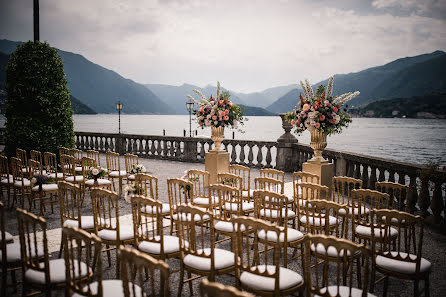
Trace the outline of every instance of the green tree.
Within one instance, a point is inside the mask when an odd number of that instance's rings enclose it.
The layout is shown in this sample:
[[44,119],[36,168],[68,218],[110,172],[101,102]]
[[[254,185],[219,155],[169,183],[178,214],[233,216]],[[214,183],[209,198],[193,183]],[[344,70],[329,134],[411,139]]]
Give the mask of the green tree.
[[74,135],[71,103],[62,61],[56,50],[50,47],[48,43],[34,42],[29,41],[19,46],[15,52],[11,54],[6,70],[6,90],[7,94],[5,114],[6,118],[6,144],[5,151],[8,156],[14,156],[16,147],[22,148],[28,151],[32,149],[44,152],[48,151],[56,153],[59,146],[74,147]]

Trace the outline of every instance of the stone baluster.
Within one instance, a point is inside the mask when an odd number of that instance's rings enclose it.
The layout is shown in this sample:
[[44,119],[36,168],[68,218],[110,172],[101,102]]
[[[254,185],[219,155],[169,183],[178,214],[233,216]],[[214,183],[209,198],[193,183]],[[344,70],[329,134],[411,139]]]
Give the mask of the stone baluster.
[[176,146],[176,141],[171,141],[170,149],[169,154],[170,158],[171,157],[175,156]]
[[155,144],[155,140],[150,140],[152,141],[148,141],[147,145],[147,149],[150,150],[150,154],[153,156],[154,156],[156,151]]
[[348,161],[347,164],[347,176],[349,177],[353,177],[354,173],[354,163],[350,161]]
[[272,166],[271,163],[272,159],[271,152],[271,148],[272,146],[270,145],[266,145],[267,149],[266,162],[266,166],[264,167],[269,168],[273,167]]
[[362,172],[362,176],[361,178],[363,182],[363,186],[364,188],[368,188],[369,175],[368,168],[370,166],[362,164],[364,165],[361,166],[363,167]]
[[398,183],[404,185],[406,184],[405,175],[404,173],[400,172],[398,172]]
[[418,199],[418,205],[420,209],[422,212],[423,217],[427,217],[429,214],[428,209],[430,205],[430,201],[429,184],[429,180],[427,179],[421,179],[421,186],[420,193]]
[[355,163],[355,168],[354,175],[353,177],[357,179],[360,179],[361,176],[360,165],[359,163]]
[[416,206],[418,199],[417,183],[417,179],[416,176],[412,176],[414,175],[410,176],[410,180],[409,187],[410,187],[408,197],[408,201],[405,203],[408,203],[408,211],[413,214],[416,210]]
[[245,160],[245,144],[246,143],[242,142],[240,144],[241,149],[240,150],[239,160],[240,158],[240,164],[245,165],[246,165]]
[[165,141],[159,139],[157,142],[156,151],[158,156],[161,157],[162,155],[162,147],[163,143],[165,146]]
[[389,170],[389,177],[388,181],[391,182],[395,182],[395,171],[391,170]]
[[440,223],[442,218],[441,215],[444,209],[444,203],[442,195],[442,191],[441,187],[442,185],[442,181],[441,179],[438,179],[434,180],[434,187],[432,199],[431,204],[431,208],[434,216],[434,220],[436,224]]
[[378,180],[381,182],[381,181],[385,181],[385,169],[383,168],[379,168],[379,172],[380,171]]
[[260,145],[259,143],[258,147],[257,162],[257,167],[260,168],[262,167],[263,157],[263,145]]
[[79,147],[80,143],[79,138],[79,136],[75,136],[75,146],[78,147]]
[[371,172],[368,186],[369,188],[370,189],[375,190],[375,184],[377,180],[376,173],[376,167],[372,166],[371,167]]
[[232,144],[231,157],[231,162],[229,163],[238,163],[236,162],[237,156],[237,152],[236,154],[237,146],[237,145]]
[[[140,139],[139,142],[140,144],[138,152],[138,155],[143,155],[145,151],[144,145],[143,144],[143,139]],[[147,141],[145,141],[144,140],[145,144],[147,144]]]
[[254,144],[250,143],[248,145],[248,166],[253,166],[253,145]]

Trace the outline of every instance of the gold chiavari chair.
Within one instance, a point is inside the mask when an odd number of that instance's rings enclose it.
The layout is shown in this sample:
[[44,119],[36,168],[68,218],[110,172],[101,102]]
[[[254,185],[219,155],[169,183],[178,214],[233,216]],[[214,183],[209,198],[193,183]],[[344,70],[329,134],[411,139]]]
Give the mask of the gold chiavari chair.
[[14,179],[12,174],[9,173],[9,165],[8,158],[5,156],[0,156],[0,191],[2,199],[3,199],[4,192],[3,194],[4,188],[6,188],[7,196],[7,207],[9,207],[10,201],[11,192],[11,188],[13,188],[14,183]]
[[116,191],[115,180],[116,179],[118,179],[119,187],[119,196],[123,195],[122,194],[123,183],[124,179],[126,179],[127,174],[126,170],[121,170],[120,163],[120,157],[119,153],[111,152],[106,152],[106,160],[108,172],[108,178],[111,179],[113,186],[114,191]]
[[[400,279],[413,280],[414,284],[413,296],[417,296],[422,295],[423,290],[419,291],[419,281],[424,279],[424,295],[429,297],[429,277],[432,265],[428,260],[422,257],[423,238],[424,228],[424,220],[419,216],[415,216],[405,212],[394,210],[378,209],[372,209],[371,214],[372,242],[371,246],[373,253],[372,264],[372,290],[373,292],[377,271],[385,276],[378,281],[384,280],[384,285],[383,296],[387,296],[389,277],[395,277]],[[398,235],[396,239],[392,236],[392,229],[397,229]]]
[[211,282],[204,278],[200,285],[200,296],[203,297],[255,297],[255,296],[247,292],[245,292],[241,291],[236,288],[231,286],[227,286],[216,282]]
[[61,146],[61,147],[58,148],[59,157],[61,157],[63,155],[71,155],[70,149]]
[[[373,297],[374,295],[368,293],[368,286],[370,255],[369,251],[363,244],[356,244],[350,241],[332,236],[307,234],[305,238],[304,253],[304,273],[308,296],[325,296],[329,297],[348,296],[354,296]],[[352,269],[346,272],[345,267],[353,267],[355,258],[346,255],[356,255],[363,259],[363,265],[358,268],[362,270],[360,274],[355,277]],[[312,252],[315,246],[318,250],[326,252],[320,253],[316,253]],[[334,257],[330,256],[329,253],[337,255]]]
[[[296,214],[294,211],[288,208],[288,198],[284,195],[273,192],[261,190],[257,190],[254,192],[255,202],[255,217],[268,222],[279,227],[281,231],[279,237],[276,237],[274,232],[270,233],[266,233],[265,231],[260,231],[258,237],[261,242],[279,242],[279,244],[283,250],[283,266],[287,268],[288,262],[288,248],[292,246],[295,250],[300,246],[304,236],[304,234],[295,228]],[[289,222],[291,221],[293,228],[289,227]]]
[[129,154],[125,154],[124,157],[125,163],[125,167],[127,182],[130,182],[135,181],[135,174],[132,174],[131,171],[134,166],[139,164],[139,160],[137,155]]
[[56,181],[63,180],[64,178],[63,172],[59,172],[58,167],[56,154],[49,152],[45,152],[44,155],[44,169],[48,175],[50,177]]
[[87,150],[87,157],[90,158],[94,159],[96,162],[97,166],[101,166],[100,153],[98,151],[92,150]]
[[93,188],[91,194],[93,210],[95,233],[102,241],[106,246],[106,250],[109,262],[109,266],[111,265],[110,250],[115,248],[109,248],[110,245],[115,246],[117,256],[116,261],[117,265],[116,270],[117,276],[119,279],[119,264],[118,247],[127,244],[132,244],[134,241],[134,233],[133,226],[125,225],[120,225],[119,214],[119,196],[114,192],[105,189],[97,188]]
[[254,179],[255,183],[255,190],[264,190],[274,192],[281,194],[284,194],[284,182],[280,180],[272,178],[266,177],[258,177]]
[[96,163],[95,159],[90,158],[86,157],[82,157],[82,175],[84,176],[85,184],[85,188],[86,190],[90,189],[90,190],[94,187],[106,188],[110,190],[111,190],[112,186],[112,182],[106,178],[88,179],[88,177],[92,169],[97,167],[97,163]]
[[241,192],[240,196],[242,196],[242,187],[243,181],[241,176],[230,173],[218,173],[217,176],[217,183],[237,188]]
[[16,158],[20,160],[22,165],[22,171],[26,173],[28,173],[28,160],[27,153],[25,150],[18,148],[16,150]]
[[[293,193],[294,201],[299,201],[299,197],[303,196],[301,190],[299,193],[300,187],[297,185],[300,183],[308,183],[319,184],[320,180],[320,176],[311,173],[302,171],[298,171],[293,173]],[[297,211],[297,207],[296,209],[292,209],[296,211]]]
[[376,182],[375,185],[376,190],[382,192],[389,194],[390,200],[389,206],[393,209],[408,212],[408,199],[410,187],[402,184],[390,182]]
[[[352,191],[354,199],[353,211],[351,211],[352,225],[352,241],[360,243],[363,242],[367,243],[371,241],[371,234],[372,230],[371,223],[370,209],[388,209],[390,197],[387,193],[382,193],[374,190],[362,189],[357,189]],[[390,237],[395,239],[398,235],[398,231],[394,228],[390,228],[390,233],[391,231]],[[375,238],[381,234],[375,229]]]
[[17,201],[20,196],[20,203],[22,208],[24,208],[25,200],[25,196],[28,196],[28,200],[32,199],[31,198],[32,192],[32,185],[28,175],[28,169],[24,173],[23,168],[22,162],[19,158],[11,157],[11,165],[12,173],[14,184],[13,201],[12,206],[13,207]]
[[[183,284],[185,282],[189,282],[190,293],[193,297],[192,285],[191,281],[200,277],[205,276],[211,281],[215,280],[216,275],[227,274],[234,270],[234,253],[226,250],[215,247],[214,220],[212,213],[201,208],[188,205],[181,205],[177,207],[178,223],[178,232],[180,240],[180,280],[178,296],[181,296]],[[209,232],[206,232],[204,221],[206,221],[210,224]],[[188,279],[184,281],[184,274],[186,270],[188,274]],[[196,277],[191,277],[191,273],[199,275]]]
[[[169,283],[170,272],[169,267],[164,261],[156,259],[135,249],[121,247],[119,248],[122,266],[121,267],[122,274],[121,275],[123,288],[125,297],[144,297],[148,295],[144,292],[149,290],[151,296],[170,296]],[[150,276],[151,281],[147,282],[146,279],[146,275]],[[150,289],[143,289],[149,285],[150,283]]]
[[[144,173],[140,173],[135,175],[135,183],[137,192],[136,194],[144,196],[156,200],[154,201],[159,201],[158,188],[158,181],[157,177]],[[167,217],[170,215],[170,203],[162,203],[162,207],[159,213],[160,216]],[[153,208],[148,207],[141,209],[142,214],[149,216],[155,215]]]
[[[65,263],[64,259],[49,259],[47,236],[46,230],[47,226],[46,220],[33,214],[21,209],[17,209],[17,214],[21,251],[23,283],[22,292],[25,297],[29,289],[33,288],[43,292],[47,296],[51,296],[51,290],[56,288],[65,286],[66,280],[65,267]],[[89,273],[84,263],[76,263],[79,269],[76,278],[87,278]],[[35,255],[38,255],[40,247],[43,247],[43,259],[36,258]]]
[[282,171],[270,168],[263,168],[261,169],[260,170],[260,177],[264,177],[276,179],[282,181],[283,184],[285,181],[285,175],[284,171]]
[[294,202],[293,208],[297,209],[298,218],[299,218],[298,222],[299,229],[303,221],[304,224],[306,220],[305,216],[306,212],[305,209],[305,205],[311,200],[317,200],[326,199],[325,193],[328,193],[328,187],[322,185],[311,183],[301,182],[296,184],[297,189],[294,192],[298,193],[297,198]]
[[85,195],[85,179],[83,175],[77,175],[76,170],[77,165],[76,167],[75,159],[73,156],[67,155],[61,155],[60,160],[61,161],[61,165],[64,177],[64,181],[65,181],[79,185],[82,192],[82,197],[86,196]]
[[82,172],[82,165],[81,167],[83,155],[83,151],[75,148],[71,148],[69,154],[70,155],[74,157],[75,165],[75,170],[76,174],[81,174]]
[[[302,295],[305,289],[303,278],[300,274],[287,268],[281,266],[281,262],[280,258],[282,247],[279,241],[262,241],[259,235],[263,232],[279,239],[281,235],[281,228],[265,221],[250,217],[243,216],[241,217],[234,217],[232,221],[234,226],[235,231],[233,236],[235,256],[235,275],[242,289],[253,293],[258,296],[278,296],[289,295],[298,292]],[[269,252],[261,252],[265,250]],[[245,232],[249,230],[252,232]]]
[[172,179],[167,179],[168,190],[168,194],[170,209],[171,227],[170,234],[173,235],[173,227],[177,222],[177,214],[176,214],[178,206],[184,204],[191,204],[191,200],[193,196],[193,187],[192,183],[182,179],[174,178]]
[[336,202],[340,204],[344,204],[351,208],[353,207],[353,201],[352,190],[357,189],[361,189],[363,184],[362,180],[344,176],[336,176],[332,178],[332,201]]
[[34,160],[38,162],[43,165],[44,164],[43,162],[42,155],[40,151],[32,150],[30,150],[30,160]]
[[[95,235],[73,226],[64,226],[62,230],[62,234],[64,249],[64,258],[65,270],[60,273],[65,273],[66,283],[65,289],[66,291],[66,296],[86,296],[91,297],[112,296],[116,296],[116,287],[119,289],[119,287],[113,285],[115,281],[102,281],[102,268],[101,247],[101,240]],[[79,271],[87,272],[87,277],[79,278]],[[84,268],[80,270],[79,265]]]
[[[134,236],[135,241],[134,245],[137,249],[150,255],[158,259],[164,260],[170,258],[179,258],[180,252],[179,237],[164,234],[164,228],[162,210],[162,203],[153,199],[139,195],[132,195],[131,200]],[[150,209],[151,209],[151,215],[147,216],[142,210]]]
[[230,173],[241,176],[242,178],[241,188],[242,192],[242,197],[249,202],[252,200],[253,196],[254,189],[251,189],[250,184],[251,186],[250,169],[250,168],[246,166],[235,164],[233,164],[229,166],[229,173]]
[[[48,184],[36,185],[32,184],[32,190],[30,200],[30,210],[33,203],[37,200],[39,200],[40,206],[40,215],[42,216],[45,209],[45,200],[49,200],[51,207],[51,212],[54,213],[54,209],[53,204],[55,201],[57,202],[58,185],[55,183],[46,183]],[[29,162],[29,167],[30,173],[34,175],[36,179],[38,175],[43,175],[43,168],[41,164],[37,161],[30,159]]]
[[193,169],[187,171],[188,180],[193,184],[193,190],[192,205],[209,209],[213,203],[218,203],[218,201],[212,202],[209,190],[209,182],[210,176],[209,172],[200,170]]
[[[82,194],[79,186],[68,182],[63,181],[59,181],[58,186],[59,208],[62,227],[70,226],[79,228],[91,233],[95,231],[94,218],[93,216],[82,215]],[[62,254],[64,238],[62,238],[59,255],[59,258]]]

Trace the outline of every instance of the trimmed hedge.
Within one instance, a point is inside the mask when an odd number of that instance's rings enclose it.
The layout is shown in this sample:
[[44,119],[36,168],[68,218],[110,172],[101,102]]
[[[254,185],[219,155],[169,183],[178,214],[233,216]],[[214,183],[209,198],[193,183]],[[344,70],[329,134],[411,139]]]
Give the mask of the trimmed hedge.
[[11,54],[6,70],[6,90],[7,94],[5,114],[6,118],[6,145],[5,149],[7,156],[15,156],[15,148],[21,148],[28,151],[32,149],[44,152],[52,152],[57,153],[59,146],[74,147],[74,134],[71,103],[62,61],[56,50],[50,47],[48,43],[34,42],[29,41],[19,46],[15,52]]

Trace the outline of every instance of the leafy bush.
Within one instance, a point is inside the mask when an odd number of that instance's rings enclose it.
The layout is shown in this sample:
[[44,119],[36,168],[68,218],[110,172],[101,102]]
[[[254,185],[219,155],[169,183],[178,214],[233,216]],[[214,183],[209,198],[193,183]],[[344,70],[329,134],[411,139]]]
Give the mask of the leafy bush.
[[57,152],[59,146],[74,147],[74,135],[71,103],[62,61],[56,50],[50,47],[48,43],[32,42],[30,41],[19,46],[15,52],[11,54],[6,70],[6,90],[7,94],[5,114],[6,118],[6,155],[11,156],[15,155],[15,150],[18,146],[28,151],[32,149],[42,151]]

